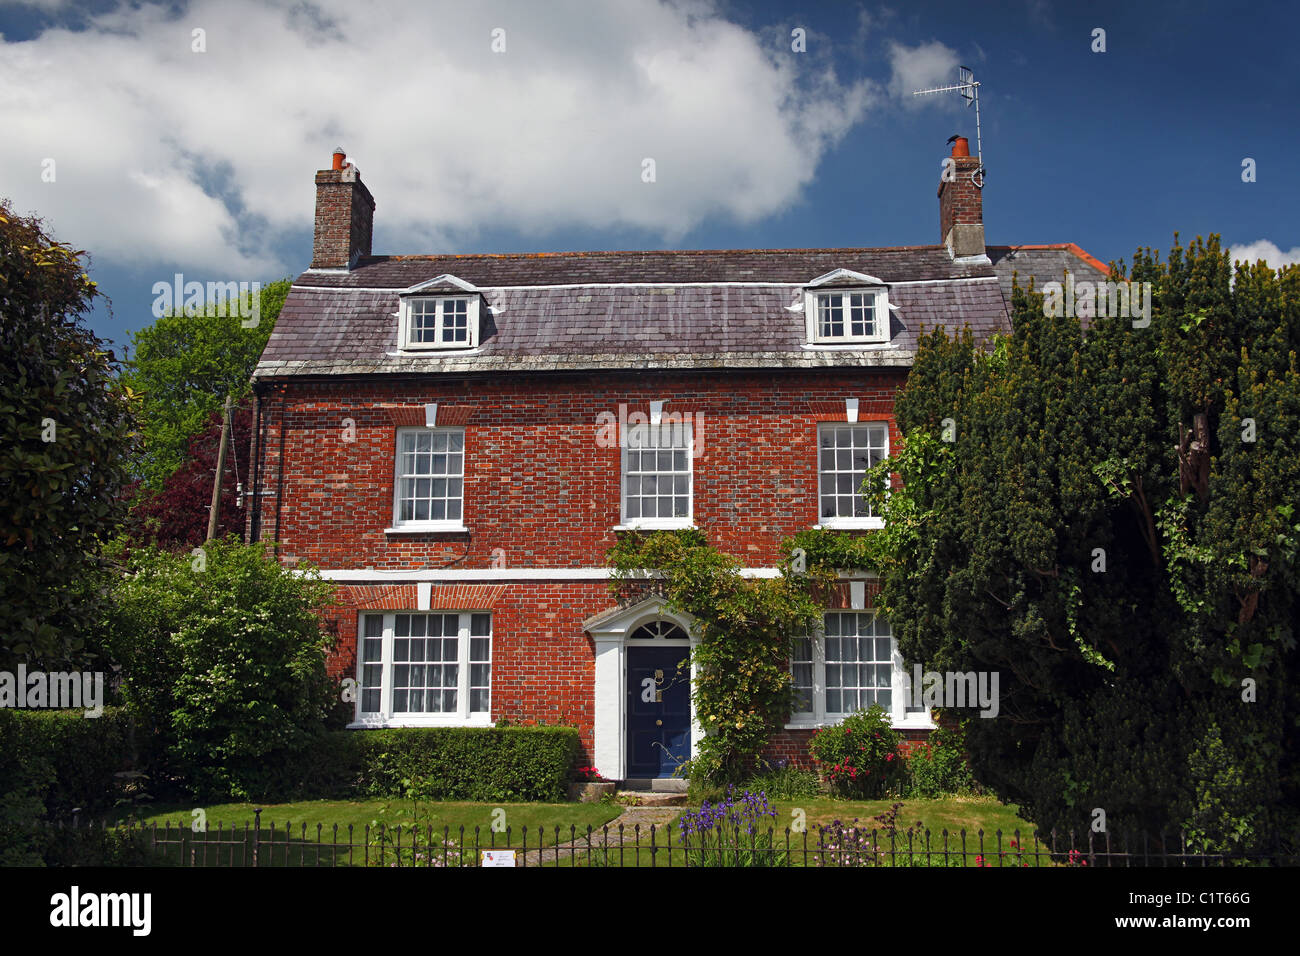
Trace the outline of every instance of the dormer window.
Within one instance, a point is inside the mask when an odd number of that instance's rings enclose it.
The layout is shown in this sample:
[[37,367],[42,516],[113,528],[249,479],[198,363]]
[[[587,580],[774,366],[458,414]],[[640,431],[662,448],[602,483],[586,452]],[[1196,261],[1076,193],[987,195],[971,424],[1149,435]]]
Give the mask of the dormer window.
[[887,316],[881,316],[876,302],[882,293],[871,291],[837,291],[816,293],[816,340],[826,342],[872,342],[885,340],[888,335],[883,335],[881,326],[887,323]]
[[809,345],[837,345],[887,343],[890,338],[889,302],[887,288],[881,281],[870,276],[841,269],[814,280],[805,288],[804,307]]
[[408,335],[405,348],[470,348],[470,317],[472,312],[477,321],[477,304],[467,297],[407,299]]
[[468,349],[478,346],[480,295],[474,287],[452,276],[442,276],[403,291],[401,295],[399,348],[413,350]]

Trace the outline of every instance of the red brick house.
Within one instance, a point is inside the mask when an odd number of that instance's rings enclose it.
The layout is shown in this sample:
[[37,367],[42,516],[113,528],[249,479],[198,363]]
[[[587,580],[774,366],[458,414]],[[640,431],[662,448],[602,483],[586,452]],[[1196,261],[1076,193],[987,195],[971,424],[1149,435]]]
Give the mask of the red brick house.
[[[500,720],[576,724],[590,760],[609,779],[665,777],[699,740],[686,672],[676,669],[693,639],[690,625],[653,598],[631,607],[614,606],[603,556],[622,529],[699,527],[755,575],[774,575],[781,539],[815,525],[864,530],[880,525],[854,493],[864,468],[895,446],[894,395],[905,380],[921,327],[970,325],[979,335],[1007,329],[1011,272],[1043,280],[1105,268],[1073,245],[985,247],[980,192],[969,176],[979,163],[955,147],[956,181],[940,183],[940,244],[897,248],[372,256],[374,199],[340,149],[317,178],[314,262],[294,283],[255,375],[254,471],[248,537],[276,541],[282,562],[310,562],[340,586],[334,675],[359,681],[354,726],[490,725]],[[811,729],[878,700],[912,738],[932,727],[927,713],[903,706],[902,663],[885,620],[872,612],[873,581],[846,580],[820,634],[798,643],[793,668],[801,705],[773,752],[801,757]]]

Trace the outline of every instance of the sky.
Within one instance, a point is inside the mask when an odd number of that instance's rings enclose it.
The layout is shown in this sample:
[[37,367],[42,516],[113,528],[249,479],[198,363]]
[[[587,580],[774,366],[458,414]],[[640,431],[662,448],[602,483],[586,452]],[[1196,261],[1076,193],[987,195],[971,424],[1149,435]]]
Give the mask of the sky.
[[374,254],[925,245],[940,242],[936,191],[949,135],[976,136],[975,112],[955,93],[913,97],[914,89],[953,84],[963,64],[980,84],[986,240],[991,244],[1074,242],[1106,263],[1215,232],[1238,256],[1279,265],[1300,261],[1300,192],[1297,187],[1300,4],[1194,2],[803,3],[690,0],[382,2],[205,0],[163,4],[0,0],[0,192],[20,214],[39,214],[55,237],[90,253],[90,274],[106,297],[86,321],[122,355],[133,331],[151,323],[157,282],[266,282],[299,274],[311,261],[315,173],[341,145],[376,199]]

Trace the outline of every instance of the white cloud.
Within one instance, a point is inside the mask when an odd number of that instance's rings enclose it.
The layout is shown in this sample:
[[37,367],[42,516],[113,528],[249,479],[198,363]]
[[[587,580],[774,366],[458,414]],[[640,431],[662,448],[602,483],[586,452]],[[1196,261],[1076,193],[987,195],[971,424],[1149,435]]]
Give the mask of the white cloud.
[[1300,263],[1300,246],[1294,247],[1288,251],[1284,251],[1271,241],[1262,239],[1250,243],[1233,245],[1228,250],[1231,260],[1235,261],[1240,260],[1253,264],[1259,259],[1263,259],[1271,268],[1276,269],[1289,265]]
[[[804,60],[721,18],[709,4],[628,0],[616,5],[564,2],[501,4],[318,1],[200,0],[181,11],[149,5],[93,17],[85,30],[51,29],[24,43],[0,42],[0,115],[6,116],[0,178],[17,211],[43,214],[59,237],[91,251],[99,264],[138,266],[159,263],[231,276],[297,271],[275,253],[284,238],[310,230],[314,171],[327,166],[333,148],[342,144],[376,197],[376,252],[464,248],[479,228],[509,226],[537,236],[558,228],[642,227],[672,241],[710,216],[753,221],[787,208],[814,177],[820,158],[878,101],[871,80],[842,81],[822,61]],[[49,156],[57,163],[57,182],[41,182],[41,162]],[[491,52],[491,30],[506,30],[506,53]],[[641,182],[642,159],[655,159],[657,182]],[[191,32],[206,30],[206,53],[191,52]]]
[[934,41],[911,47],[895,42],[889,45],[888,57],[892,73],[888,88],[891,96],[902,101],[904,105],[915,108],[927,105],[959,105],[964,102],[957,93],[937,94],[921,97],[911,95],[917,90],[953,85],[958,82],[958,67],[960,63],[957,52],[940,42]]

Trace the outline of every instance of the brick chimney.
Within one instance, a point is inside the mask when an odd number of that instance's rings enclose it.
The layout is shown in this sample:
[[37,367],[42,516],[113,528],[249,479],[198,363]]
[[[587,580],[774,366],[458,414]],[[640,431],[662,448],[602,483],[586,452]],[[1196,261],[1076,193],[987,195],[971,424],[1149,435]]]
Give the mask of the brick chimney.
[[351,268],[357,256],[370,256],[375,202],[366,186],[362,183],[357,168],[347,161],[342,147],[335,149],[332,159],[332,168],[318,171],[315,176],[317,194],[315,219],[312,268]]
[[957,136],[953,141],[950,163],[945,163],[938,192],[940,207],[941,238],[953,257],[986,255],[982,215],[982,190],[972,181],[971,176],[981,165],[979,159],[970,156],[968,138]]

